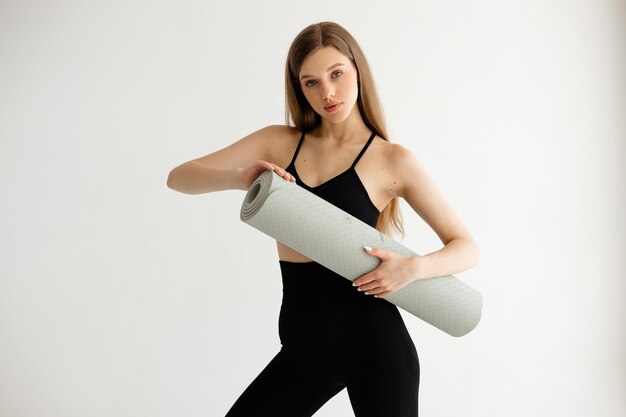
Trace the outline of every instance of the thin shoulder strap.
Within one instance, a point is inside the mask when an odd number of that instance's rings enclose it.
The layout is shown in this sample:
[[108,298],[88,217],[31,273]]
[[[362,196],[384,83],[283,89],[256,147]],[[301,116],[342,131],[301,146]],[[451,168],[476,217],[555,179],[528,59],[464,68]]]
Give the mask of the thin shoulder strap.
[[301,146],[303,142],[305,134],[303,131],[297,147],[292,158],[292,160],[289,165],[291,165],[295,163],[295,160],[299,152]]
[[374,138],[375,138],[376,134],[377,133],[373,132],[372,133],[367,142],[353,163],[351,167],[352,168],[354,168],[360,159],[367,149]]

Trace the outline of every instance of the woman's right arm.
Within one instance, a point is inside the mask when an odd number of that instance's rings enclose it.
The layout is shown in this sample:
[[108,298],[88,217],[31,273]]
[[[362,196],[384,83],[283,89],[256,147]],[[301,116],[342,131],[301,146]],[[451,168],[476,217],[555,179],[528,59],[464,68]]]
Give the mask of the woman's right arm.
[[293,134],[293,130],[287,126],[273,125],[259,130],[222,149],[207,155],[184,163],[172,169],[168,176],[167,185],[171,189],[188,194],[199,194],[232,189],[247,190],[255,179],[265,170],[273,170],[285,179],[290,181],[294,178],[283,169],[269,161],[274,159],[272,150],[276,149],[276,144],[287,136]]

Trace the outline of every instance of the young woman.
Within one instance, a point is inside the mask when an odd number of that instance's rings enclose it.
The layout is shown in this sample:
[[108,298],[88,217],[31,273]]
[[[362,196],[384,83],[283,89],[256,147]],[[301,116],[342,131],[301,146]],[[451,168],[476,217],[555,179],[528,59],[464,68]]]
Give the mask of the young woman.
[[375,248],[363,248],[367,253],[380,259],[380,265],[353,283],[277,241],[277,248],[283,284],[283,298],[279,320],[280,351],[233,405],[227,416],[301,417],[313,415],[326,401],[346,387],[356,417],[414,417],[418,415],[419,360],[415,348],[396,306],[382,299],[413,281],[461,272],[475,265],[479,258],[477,245],[416,158],[408,149],[389,141],[369,67],[359,45],[345,29],[331,21],[308,26],[294,39],[288,54],[285,75],[288,125],[265,127],[218,151],[180,165],[170,172],[167,185],[178,192],[194,194],[230,189],[246,190],[264,170],[273,170],[286,181],[292,181],[385,233],[393,227],[404,235],[397,198],[403,198],[435,231],[444,245],[442,249],[424,256],[407,257]]

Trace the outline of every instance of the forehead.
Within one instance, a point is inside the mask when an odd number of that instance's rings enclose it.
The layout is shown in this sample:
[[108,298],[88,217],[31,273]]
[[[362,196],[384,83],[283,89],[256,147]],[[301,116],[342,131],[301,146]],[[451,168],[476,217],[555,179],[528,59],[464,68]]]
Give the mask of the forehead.
[[341,63],[347,66],[353,66],[351,60],[334,47],[328,45],[327,47],[321,48],[309,54],[304,60],[300,69],[299,77],[305,74],[317,75],[317,74],[324,74],[329,67],[337,63]]

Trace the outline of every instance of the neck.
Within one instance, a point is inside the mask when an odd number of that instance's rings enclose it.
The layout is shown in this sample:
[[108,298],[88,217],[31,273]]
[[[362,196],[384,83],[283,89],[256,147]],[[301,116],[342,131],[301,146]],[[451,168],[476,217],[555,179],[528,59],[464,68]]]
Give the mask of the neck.
[[357,139],[360,141],[364,135],[369,135],[371,130],[366,126],[361,116],[357,106],[355,105],[348,117],[343,121],[334,123],[323,118],[321,124],[317,129],[320,136],[334,142],[339,143]]

